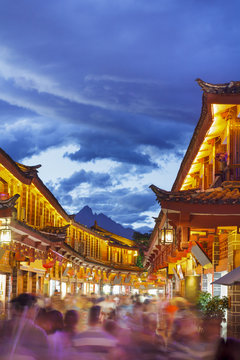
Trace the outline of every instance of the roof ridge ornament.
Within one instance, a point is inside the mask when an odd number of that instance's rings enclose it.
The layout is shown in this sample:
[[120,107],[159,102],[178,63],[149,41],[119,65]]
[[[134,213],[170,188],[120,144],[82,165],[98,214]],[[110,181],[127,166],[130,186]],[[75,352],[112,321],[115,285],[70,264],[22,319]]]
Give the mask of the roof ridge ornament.
[[31,165],[26,165],[16,162],[15,162],[16,164],[22,172],[24,172],[26,175],[31,176],[33,177],[37,175],[38,171],[37,169],[38,169],[42,166],[41,164],[30,166]]
[[214,94],[240,94],[240,81],[231,81],[228,83],[216,84],[212,84],[204,81],[199,78],[196,79],[196,80],[204,92]]

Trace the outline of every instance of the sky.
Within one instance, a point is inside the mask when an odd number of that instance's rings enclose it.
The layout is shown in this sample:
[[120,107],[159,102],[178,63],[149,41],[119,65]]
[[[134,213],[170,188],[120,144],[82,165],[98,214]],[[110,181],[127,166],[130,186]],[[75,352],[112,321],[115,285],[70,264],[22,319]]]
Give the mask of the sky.
[[160,209],[149,186],[154,184],[166,190],[170,190],[200,115],[202,93],[195,79],[200,78],[211,83],[221,83],[240,80],[240,43],[239,0],[207,0],[52,0],[48,1],[24,0],[18,1],[0,0],[0,146],[16,161],[29,165],[42,164],[38,174],[68,213],[75,214],[87,204],[96,213],[103,213],[123,225],[142,231],[153,228],[154,220]]

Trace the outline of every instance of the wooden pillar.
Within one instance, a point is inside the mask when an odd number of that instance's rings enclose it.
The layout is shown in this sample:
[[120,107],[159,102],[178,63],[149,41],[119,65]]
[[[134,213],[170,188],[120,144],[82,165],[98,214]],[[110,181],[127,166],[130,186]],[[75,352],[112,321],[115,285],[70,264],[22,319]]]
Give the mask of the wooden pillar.
[[35,208],[35,225],[38,227],[40,227],[40,201],[39,194],[36,195]]
[[37,294],[38,290],[38,274],[36,273],[32,273],[32,292],[33,294]]
[[27,274],[27,292],[32,293],[32,272],[28,271]]
[[60,283],[60,289],[61,299],[63,297],[62,290],[62,285],[63,283],[62,278],[63,272],[63,268],[61,265],[59,268]]
[[8,273],[6,275],[6,285],[5,300],[6,304],[10,302],[12,293],[12,286],[11,279],[11,275],[12,274]]
[[90,236],[91,251],[91,253],[90,253],[93,258],[94,258],[94,252],[95,254],[94,249],[94,241],[93,237]]
[[30,224],[33,226],[35,226],[35,222],[36,216],[35,211],[36,205],[35,207],[36,201],[36,197],[34,193],[33,192],[32,190],[30,198],[31,199],[30,202],[31,203],[30,208]]
[[181,245],[180,245],[182,250],[187,249],[188,247],[189,242],[189,238],[190,228],[186,226],[182,226],[181,233],[182,234],[181,241]]
[[103,295],[103,271],[100,272],[99,288],[99,294],[102,295]]
[[46,203],[44,200],[43,205],[43,215],[42,213],[43,219],[43,229],[46,225],[47,220],[46,217],[46,212],[47,214],[46,209]]
[[6,281],[5,304],[5,315],[6,319],[9,319],[10,317],[10,302],[12,295],[12,274],[8,273],[7,275],[6,273]]
[[42,294],[44,293],[44,276],[41,276],[39,279],[39,293]]
[[87,254],[87,238],[85,234],[86,233],[83,234],[84,238],[84,256],[88,255]]
[[95,259],[98,259],[98,239],[94,237],[94,241],[95,251]]
[[14,266],[12,272],[12,297],[14,298],[16,297],[18,293],[17,282],[18,271],[17,266]]
[[[228,287],[228,295],[231,300],[231,306],[228,311],[227,330],[227,336],[236,338],[240,340],[240,285],[235,285],[237,286],[232,286]],[[236,252],[240,251],[240,234],[237,234],[237,232],[234,232],[229,235],[228,240],[228,259],[229,271],[233,270],[236,266],[235,261]]]
[[215,181],[216,165],[216,150],[215,139],[213,139],[212,142],[212,153],[213,161],[212,172],[212,176],[213,182]]
[[216,270],[216,266],[220,265],[219,264],[220,256],[220,248],[219,237],[218,235],[214,235],[213,248],[213,261],[214,273]]
[[73,284],[74,292],[74,294],[77,294],[77,280],[75,280]]
[[31,218],[30,204],[31,200],[30,191],[30,185],[27,186],[26,199],[26,220],[28,224],[30,224]]

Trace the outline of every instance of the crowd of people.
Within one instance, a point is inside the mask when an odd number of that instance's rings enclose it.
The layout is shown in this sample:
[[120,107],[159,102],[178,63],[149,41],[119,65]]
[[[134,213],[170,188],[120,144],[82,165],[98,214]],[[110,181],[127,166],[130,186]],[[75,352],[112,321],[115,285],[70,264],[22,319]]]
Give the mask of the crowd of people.
[[123,295],[100,297],[93,295],[89,297],[81,295],[74,296],[68,293],[63,301],[57,291],[52,298],[44,297],[37,297],[31,294],[23,293],[11,301],[10,318],[3,319],[0,324],[0,360],[7,360],[76,360],[112,360],[116,359],[123,360],[176,360],[180,359],[185,360],[233,360],[240,359],[240,342],[235,339],[224,339],[221,335],[221,322],[217,319],[203,319],[195,308],[183,298],[178,296],[171,300],[168,300],[162,296],[153,298],[138,295],[132,296]]

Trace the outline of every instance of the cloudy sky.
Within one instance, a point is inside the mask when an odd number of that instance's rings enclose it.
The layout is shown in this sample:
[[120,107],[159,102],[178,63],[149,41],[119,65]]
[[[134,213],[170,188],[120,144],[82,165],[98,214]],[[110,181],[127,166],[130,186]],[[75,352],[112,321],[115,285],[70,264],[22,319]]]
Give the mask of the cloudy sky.
[[42,164],[39,175],[69,213],[76,213],[85,205],[89,205],[97,213],[102,212],[122,224],[137,229],[143,226],[153,227],[153,216],[157,216],[159,208],[149,187],[152,183],[166,189],[170,189],[177,173],[180,163],[200,114],[201,106],[201,91],[194,79],[199,77],[208,82],[219,83],[240,80],[240,24],[239,20],[240,6],[239,0],[224,1],[190,0],[24,0],[18,1],[0,0],[0,146],[15,160],[29,165]]

